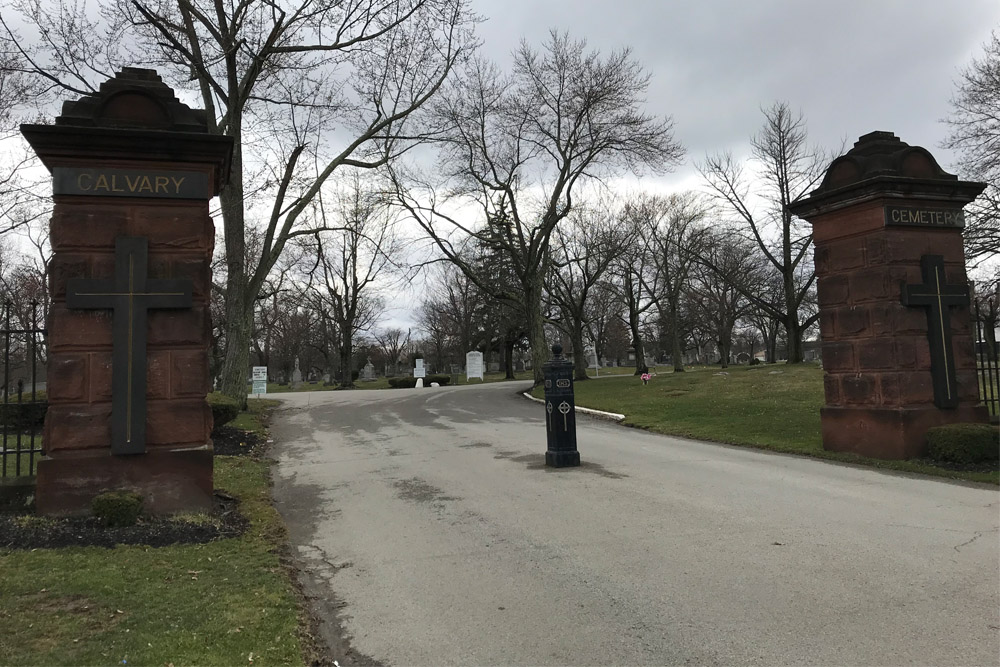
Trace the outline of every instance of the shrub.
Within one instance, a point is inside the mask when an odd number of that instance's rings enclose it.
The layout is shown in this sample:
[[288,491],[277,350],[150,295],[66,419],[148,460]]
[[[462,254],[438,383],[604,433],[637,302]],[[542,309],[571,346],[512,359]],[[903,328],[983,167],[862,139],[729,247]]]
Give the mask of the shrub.
[[755,357],[749,361],[749,365],[752,366],[760,365],[761,363],[760,359]]
[[6,425],[8,429],[19,431],[30,430],[42,427],[48,406],[46,392],[38,391],[35,395],[35,399],[32,403],[30,391],[22,395],[22,402],[18,403],[16,394],[9,395],[8,404],[4,405],[0,401],[0,425]]
[[112,491],[103,493],[95,497],[91,503],[91,509],[93,514],[102,520],[103,524],[108,527],[130,526],[135,524],[142,510],[143,501],[142,496],[136,493],[127,491]]
[[416,378],[405,376],[390,378],[388,380],[390,387],[397,388],[413,388],[416,384]]
[[929,428],[927,432],[927,456],[936,460],[958,463],[975,463],[1000,460],[1000,430],[988,424],[978,423],[958,423]]
[[214,422],[214,428],[216,428],[230,422],[236,418],[241,411],[241,407],[238,401],[218,392],[214,392],[205,397],[211,409]]
[[430,375],[425,378],[425,385],[428,386],[433,382],[437,382],[441,386],[446,386],[450,383],[451,379],[451,375],[441,374],[433,374],[435,375]]

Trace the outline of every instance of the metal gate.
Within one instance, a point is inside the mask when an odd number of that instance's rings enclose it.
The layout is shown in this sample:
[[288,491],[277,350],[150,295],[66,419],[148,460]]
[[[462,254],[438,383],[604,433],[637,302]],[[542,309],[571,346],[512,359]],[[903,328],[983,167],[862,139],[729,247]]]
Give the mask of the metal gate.
[[996,321],[987,321],[986,313],[980,309],[980,305],[977,301],[974,306],[974,311],[976,331],[976,355],[979,380],[979,394],[981,402],[986,406],[993,421],[997,421],[1000,416],[1000,364],[998,358],[1000,351],[996,335]]
[[33,301],[20,309],[9,301],[3,303],[0,334],[3,342],[2,369],[3,384],[0,411],[2,441],[0,441],[0,480],[34,475],[37,461],[44,452],[41,432],[47,405],[44,380],[46,351],[45,340],[46,329],[41,328],[39,303]]

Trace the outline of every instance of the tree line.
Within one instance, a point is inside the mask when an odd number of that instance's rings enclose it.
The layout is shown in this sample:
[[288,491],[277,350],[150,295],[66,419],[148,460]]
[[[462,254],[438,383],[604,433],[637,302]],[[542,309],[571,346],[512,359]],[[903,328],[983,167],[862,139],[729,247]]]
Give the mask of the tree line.
[[[685,158],[670,115],[645,111],[649,75],[627,48],[603,54],[555,30],[541,46],[521,42],[507,71],[479,54],[475,15],[467,0],[242,0],[231,2],[105,0],[94,7],[46,0],[7,0],[0,4],[0,133],[13,139],[19,120],[51,116],[57,101],[89,94],[123,66],[151,66],[185,99],[207,110],[210,132],[234,139],[232,174],[217,203],[222,237],[216,261],[214,367],[224,393],[244,397],[249,366],[274,361],[284,374],[291,358],[308,356],[315,373],[348,384],[362,360],[377,356],[385,369],[417,351],[449,366],[475,347],[495,353],[511,373],[516,352],[527,354],[537,382],[554,336],[566,338],[581,374],[588,346],[604,357],[631,352],[636,369],[667,359],[679,371],[686,356],[712,348],[713,361],[728,363],[734,346],[753,340],[774,360],[780,344],[789,363],[799,362],[817,316],[810,230],[787,206],[812,188],[835,153],[809,145],[804,118],[783,101],[765,108],[747,160],[724,152],[695,161],[706,185],[703,194],[614,193],[611,183],[624,174],[666,173]],[[996,35],[958,81],[948,145],[960,151],[963,171],[990,184],[971,209],[967,240],[972,262],[1000,250],[996,127],[1000,49]],[[24,150],[7,152],[0,168],[0,226],[9,230],[38,229],[47,203],[26,168],[31,159]],[[413,281],[418,267],[428,276],[416,333],[378,325],[389,294]]]

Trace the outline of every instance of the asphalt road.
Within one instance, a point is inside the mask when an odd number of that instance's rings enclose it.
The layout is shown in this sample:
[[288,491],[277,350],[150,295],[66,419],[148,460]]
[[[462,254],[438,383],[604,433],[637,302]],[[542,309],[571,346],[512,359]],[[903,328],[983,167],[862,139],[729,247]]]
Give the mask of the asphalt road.
[[578,434],[583,467],[556,471],[544,467],[545,434],[542,407],[515,394],[521,383],[433,389],[287,394],[273,424],[276,452],[275,496],[329,639],[339,656],[338,633],[346,632],[355,651],[389,665],[622,665],[659,664],[1000,665],[1000,491],[655,435],[580,416]]

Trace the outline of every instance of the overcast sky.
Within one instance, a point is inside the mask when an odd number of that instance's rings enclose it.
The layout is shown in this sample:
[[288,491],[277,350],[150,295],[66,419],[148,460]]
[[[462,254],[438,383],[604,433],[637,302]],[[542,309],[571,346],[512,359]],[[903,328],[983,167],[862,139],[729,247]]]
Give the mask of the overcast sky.
[[[628,46],[651,75],[646,111],[674,118],[676,137],[686,149],[684,163],[668,175],[648,179],[645,186],[665,190],[699,189],[702,183],[693,165],[710,153],[730,150],[739,157],[749,154],[749,137],[760,129],[763,119],[761,108],[783,100],[804,114],[811,142],[826,150],[852,146],[859,136],[875,130],[891,131],[908,144],[926,147],[949,172],[953,156],[940,147],[948,128],[939,121],[950,113],[949,102],[962,69],[980,53],[992,30],[1000,28],[1000,0],[702,0],[698,1],[636,0],[473,0],[473,8],[487,20],[479,28],[485,54],[507,70],[520,39],[540,48],[553,28],[604,52]],[[415,295],[401,293],[386,318],[386,326],[408,326],[414,319],[408,308],[397,305]]]
[[698,1],[612,0],[473,0],[474,9],[488,20],[479,28],[487,55],[504,66],[521,38],[536,46],[542,44],[551,28],[566,32],[603,52],[627,46],[651,74],[647,111],[674,117],[677,137],[687,149],[685,165],[663,179],[670,188],[697,184],[692,163],[712,151],[731,150],[738,155],[747,151],[749,137],[762,123],[761,107],[782,99],[805,114],[811,141],[831,150],[846,140],[848,149],[860,135],[877,129],[895,132],[903,141],[929,149],[946,168],[951,156],[939,146],[947,132],[939,120],[949,113],[949,102],[958,74],[1000,24],[1000,0],[839,0],[820,2],[805,0],[704,0]]

